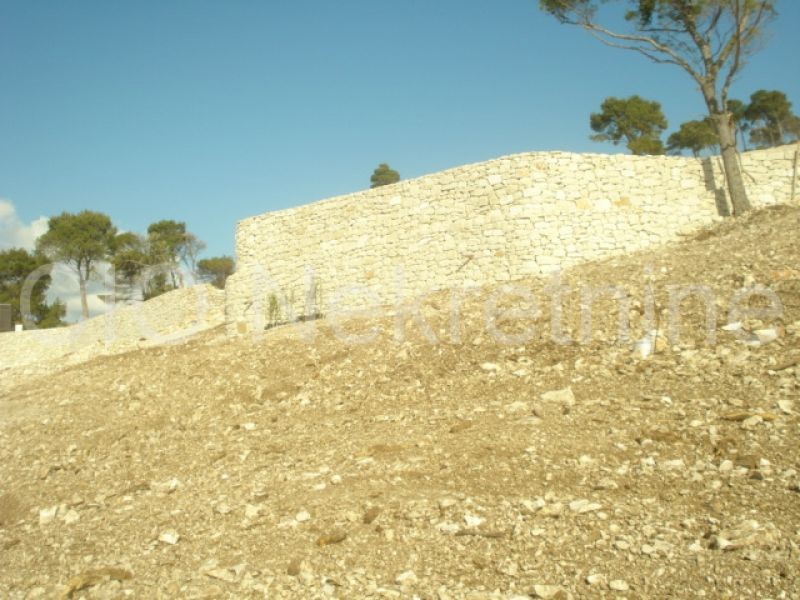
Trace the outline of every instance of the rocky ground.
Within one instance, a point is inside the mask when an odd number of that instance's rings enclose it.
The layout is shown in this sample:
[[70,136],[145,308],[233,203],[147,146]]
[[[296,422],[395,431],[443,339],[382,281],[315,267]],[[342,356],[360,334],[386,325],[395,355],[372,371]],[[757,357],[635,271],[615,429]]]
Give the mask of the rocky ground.
[[[609,598],[800,598],[800,468],[798,418],[800,404],[800,209],[783,207],[724,223],[669,248],[581,266],[564,275],[563,334],[577,339],[587,303],[579,285],[616,286],[630,295],[631,340],[621,339],[615,303],[607,293],[594,304],[590,341],[553,340],[554,303],[544,294],[545,281],[518,282],[534,294],[524,302],[485,288],[464,298],[458,320],[451,315],[452,297],[443,292],[424,299],[419,317],[402,310],[342,325],[350,337],[378,331],[371,343],[348,344],[332,319],[304,325],[317,328],[312,344],[293,325],[272,329],[259,339],[230,340],[218,329],[185,343],[101,358],[79,366],[3,372],[0,384],[0,596],[4,598]],[[670,284],[704,285],[711,295],[713,340],[707,339],[705,306],[696,296],[682,303],[680,338],[668,339]],[[732,300],[753,310],[768,305],[764,297],[736,300],[736,289],[766,285],[783,304],[770,315],[728,319]],[[653,286],[658,335],[646,341],[647,285]],[[486,309],[495,303],[502,309],[530,309],[486,323]]]

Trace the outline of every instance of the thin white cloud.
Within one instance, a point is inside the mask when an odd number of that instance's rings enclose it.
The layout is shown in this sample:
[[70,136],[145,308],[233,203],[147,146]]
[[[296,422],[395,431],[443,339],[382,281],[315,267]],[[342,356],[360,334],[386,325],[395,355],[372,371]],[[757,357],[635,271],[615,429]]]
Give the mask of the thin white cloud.
[[[82,308],[77,274],[74,270],[63,264],[57,264],[51,272],[51,284],[46,295],[50,303],[57,297],[66,305],[67,310],[65,320],[72,323],[82,320]],[[97,266],[98,275],[88,283],[87,300],[89,307],[90,317],[94,317],[109,311],[111,307],[99,296],[109,293],[107,278],[108,265],[100,262]]]
[[[22,248],[31,252],[35,247],[36,239],[48,230],[48,219],[42,216],[28,224],[22,222],[13,203],[5,199],[0,199],[0,251],[12,248]],[[81,319],[81,304],[77,276],[74,271],[65,265],[57,264],[51,273],[52,281],[47,293],[48,303],[58,298],[67,306],[66,320],[72,323]],[[109,310],[109,306],[98,296],[104,292],[102,283],[92,281],[87,296],[91,316],[102,314]],[[98,268],[100,281],[103,280],[108,266],[100,264]]]
[[[36,239],[48,231],[48,218],[41,217],[26,225],[20,219],[13,203],[5,199],[0,199],[0,251],[20,247],[32,252],[35,247]],[[58,298],[65,304],[67,310],[65,318],[67,322],[73,323],[82,320],[82,312],[78,281],[76,272],[65,264],[56,264],[51,273],[51,282],[47,294],[48,303]],[[112,291],[108,263],[99,262],[96,266],[97,273],[88,284],[87,299],[89,307],[90,317],[98,316],[114,308],[102,298]],[[189,272],[182,268],[185,284],[192,285],[196,283]]]
[[[82,318],[82,307],[79,295],[70,296],[66,301],[66,313],[65,320],[71,323],[80,321]],[[89,307],[90,317],[97,316],[103,314],[109,310],[108,306],[105,302],[94,295],[88,295],[87,300]]]
[[18,247],[33,251],[36,239],[48,230],[48,218],[40,217],[29,224],[22,223],[12,202],[0,198],[0,250]]

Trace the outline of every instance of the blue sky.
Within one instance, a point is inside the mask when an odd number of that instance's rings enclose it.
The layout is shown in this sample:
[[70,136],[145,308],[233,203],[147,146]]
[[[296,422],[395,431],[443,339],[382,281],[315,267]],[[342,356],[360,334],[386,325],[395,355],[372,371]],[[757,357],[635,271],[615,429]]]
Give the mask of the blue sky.
[[[529,150],[625,151],[589,141],[588,117],[607,96],[638,94],[661,102],[672,128],[703,113],[703,104],[691,79],[675,67],[653,65],[637,55],[605,47],[580,30],[562,26],[538,10],[536,0],[424,0],[261,1],[143,0],[133,2],[4,0],[0,5],[0,197],[17,212],[12,217],[29,238],[39,217],[88,209],[107,212],[121,229],[143,232],[149,223],[166,218],[182,220],[209,246],[206,256],[233,252],[235,222],[251,215],[364,189],[376,164],[387,161],[407,179],[462,164]],[[753,58],[734,88],[734,95],[745,99],[758,88],[784,90],[800,112],[800,84],[795,65],[800,52],[800,2],[783,0],[767,46]]]

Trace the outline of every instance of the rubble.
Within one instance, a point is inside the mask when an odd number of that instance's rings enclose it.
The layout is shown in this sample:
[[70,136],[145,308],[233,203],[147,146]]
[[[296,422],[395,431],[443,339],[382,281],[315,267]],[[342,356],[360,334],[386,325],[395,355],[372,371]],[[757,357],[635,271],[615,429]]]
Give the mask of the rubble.
[[[420,309],[443,341],[434,345],[409,324],[405,341],[396,343],[393,317],[372,318],[381,335],[369,345],[345,345],[322,318],[313,345],[297,337],[290,327],[274,327],[260,340],[228,338],[222,330],[206,331],[185,342],[53,367],[47,373],[3,371],[0,385],[0,598],[434,598],[439,599],[606,598],[728,597],[793,598],[800,587],[799,412],[800,284],[792,279],[770,280],[771,273],[800,262],[794,232],[800,230],[800,209],[765,210],[721,225],[714,235],[662,249],[583,265],[563,274],[576,293],[563,295],[563,332],[577,339],[580,329],[580,281],[635,291],[650,264],[659,319],[668,305],[667,284],[693,282],[711,287],[721,302],[712,344],[707,339],[705,306],[688,298],[682,308],[681,339],[654,345],[646,360],[631,352],[631,343],[655,327],[634,309],[629,340],[616,339],[617,312],[612,298],[598,298],[594,313],[595,338],[584,343],[557,343],[549,337],[551,318],[543,302],[537,337],[509,346],[497,342],[482,328],[486,290],[476,290],[461,306],[461,344],[445,337],[452,331],[446,293],[422,300]],[[745,277],[772,287],[785,307],[781,322],[741,317],[742,331],[723,331],[728,300],[740,289]],[[767,344],[741,343],[735,334],[772,329],[781,334]]]

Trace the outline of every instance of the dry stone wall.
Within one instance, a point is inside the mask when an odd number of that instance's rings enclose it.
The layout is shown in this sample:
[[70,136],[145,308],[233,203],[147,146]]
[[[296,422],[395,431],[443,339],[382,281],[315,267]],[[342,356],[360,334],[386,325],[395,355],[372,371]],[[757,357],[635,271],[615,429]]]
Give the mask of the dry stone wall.
[[222,324],[224,320],[224,292],[208,285],[176,290],[142,303],[126,306],[121,305],[107,315],[99,316],[69,327],[6,333],[0,334],[0,370],[17,367],[45,367],[54,360],[61,359],[70,364],[81,362],[98,355],[118,353],[146,346],[167,343]]
[[[275,317],[275,301],[294,316],[374,304],[388,304],[436,289],[509,281],[543,274],[584,261],[632,251],[678,239],[680,235],[712,223],[727,212],[720,158],[650,157],[549,152],[519,154],[454,169],[391,185],[246,219],[238,224],[236,235],[237,271],[227,282],[226,317],[231,332],[259,331]],[[741,160],[751,201],[760,206],[792,201],[798,190],[798,144],[742,154]]]

